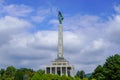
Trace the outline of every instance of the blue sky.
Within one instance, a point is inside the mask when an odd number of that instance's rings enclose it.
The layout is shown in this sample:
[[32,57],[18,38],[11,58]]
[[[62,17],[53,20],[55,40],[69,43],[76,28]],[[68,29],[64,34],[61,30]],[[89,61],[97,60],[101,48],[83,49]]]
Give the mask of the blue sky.
[[46,65],[49,65],[51,61],[55,59],[57,56],[57,52],[58,30],[58,16],[57,18],[58,12],[56,11],[60,10],[62,13],[64,17],[63,23],[64,35],[64,56],[69,62],[75,66],[76,71],[79,70],[83,70],[87,73],[91,72],[95,69],[97,65],[103,65],[107,57],[113,55],[117,53],[119,54],[120,42],[120,35],[119,37],[120,31],[120,1],[118,0],[58,0],[60,1],[54,0],[18,0],[0,0],[0,10],[1,8],[0,15],[0,68],[5,68],[8,66],[12,65],[16,67],[17,68],[25,67],[32,68],[36,70],[40,69],[40,68],[44,69]]
[[67,13],[71,13],[74,14],[78,13],[82,13],[87,14],[85,13],[90,14],[100,14],[104,12],[110,12],[110,14],[113,10],[113,7],[111,6],[113,6],[120,3],[120,1],[118,0],[104,0],[106,1],[102,0],[91,0],[93,1],[87,0],[74,0],[76,1],[70,0],[65,0],[67,1],[63,0],[59,1],[53,0],[49,1],[45,0],[40,1],[38,0],[30,0],[32,1],[26,0],[20,0],[22,1],[15,0],[11,0],[13,1],[6,0],[7,3],[4,4],[19,4],[17,5],[22,4],[24,4],[30,6],[34,8],[44,7],[45,8],[52,7],[54,6],[63,11]]

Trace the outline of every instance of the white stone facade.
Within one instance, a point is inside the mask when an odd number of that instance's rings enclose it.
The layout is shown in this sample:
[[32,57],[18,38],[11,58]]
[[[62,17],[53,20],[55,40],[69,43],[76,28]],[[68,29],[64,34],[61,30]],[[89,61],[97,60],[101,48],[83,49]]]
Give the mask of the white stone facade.
[[71,65],[70,65],[68,61],[67,61],[63,58],[61,59],[57,59],[54,61],[53,61],[51,65],[47,66],[46,67],[45,73],[48,74],[57,74],[61,76],[63,75],[70,76],[74,76],[74,67]]

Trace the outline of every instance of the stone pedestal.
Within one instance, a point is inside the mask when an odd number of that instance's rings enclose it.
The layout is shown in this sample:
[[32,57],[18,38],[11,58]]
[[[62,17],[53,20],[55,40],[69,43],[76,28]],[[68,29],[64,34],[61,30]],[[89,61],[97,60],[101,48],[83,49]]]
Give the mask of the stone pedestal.
[[67,62],[64,58],[62,59],[57,59],[54,61],[53,61],[51,65],[46,67],[46,71],[45,69],[46,74],[57,74],[61,76],[63,75],[70,76],[74,76],[74,67],[71,65],[70,65],[68,61]]

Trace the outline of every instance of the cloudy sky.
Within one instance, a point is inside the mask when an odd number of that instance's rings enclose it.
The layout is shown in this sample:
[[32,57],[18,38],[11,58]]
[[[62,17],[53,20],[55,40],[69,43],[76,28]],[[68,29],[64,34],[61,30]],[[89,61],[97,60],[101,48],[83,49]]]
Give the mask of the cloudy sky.
[[17,68],[27,67],[28,68],[32,68],[36,70],[40,69],[44,69],[46,65],[48,65],[57,57],[57,53],[58,31],[58,23],[57,12],[59,9],[62,13],[64,17],[63,23],[64,35],[64,57],[73,65],[74,65],[76,71],[79,70],[83,70],[87,73],[91,72],[95,69],[97,65],[101,65],[104,64],[106,58],[109,56],[116,54],[120,54],[120,0],[66,0],[0,0],[0,68],[5,68],[8,66],[12,65],[16,67]]

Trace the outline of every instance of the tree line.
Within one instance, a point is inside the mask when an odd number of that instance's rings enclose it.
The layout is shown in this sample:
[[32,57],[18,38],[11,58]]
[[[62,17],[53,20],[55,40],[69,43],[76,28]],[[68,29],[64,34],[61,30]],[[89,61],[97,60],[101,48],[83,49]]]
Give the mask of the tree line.
[[98,65],[96,68],[93,72],[94,73],[89,74],[89,76],[85,74],[85,72],[83,70],[79,71],[77,71],[76,75],[74,77],[63,75],[62,76],[50,74],[45,74],[45,71],[41,69],[36,71],[32,70],[34,69],[24,68],[17,69],[13,66],[9,66],[5,69],[1,69],[0,72],[0,80],[120,80],[120,55],[116,54],[107,58],[105,63],[102,65]]
[[0,80],[88,80],[88,78],[85,78],[84,73],[80,73],[84,71],[78,71],[78,72],[75,77],[74,77],[63,75],[62,76],[50,74],[45,74],[45,71],[41,69],[37,71],[32,70],[34,69],[23,68],[17,69],[13,66],[9,66],[5,69],[1,69],[0,72]]

